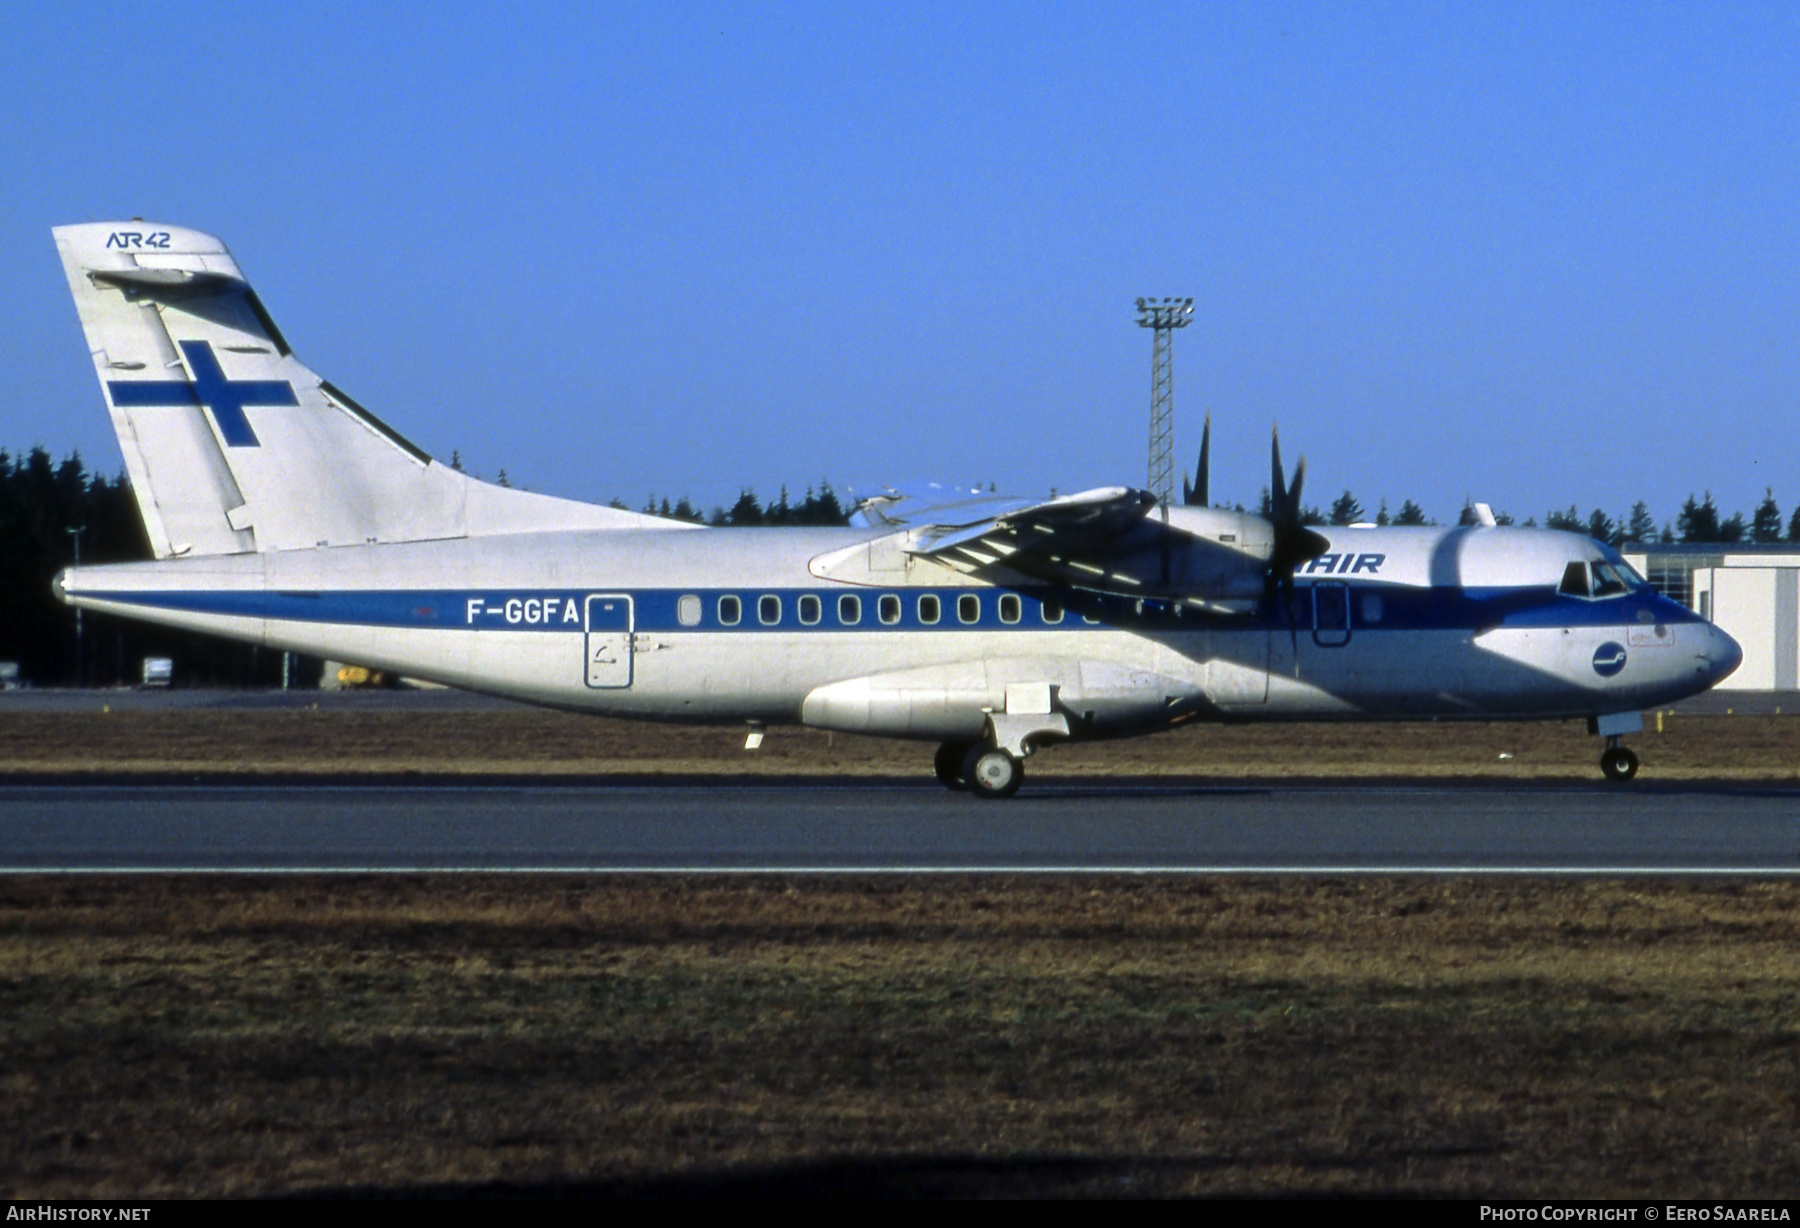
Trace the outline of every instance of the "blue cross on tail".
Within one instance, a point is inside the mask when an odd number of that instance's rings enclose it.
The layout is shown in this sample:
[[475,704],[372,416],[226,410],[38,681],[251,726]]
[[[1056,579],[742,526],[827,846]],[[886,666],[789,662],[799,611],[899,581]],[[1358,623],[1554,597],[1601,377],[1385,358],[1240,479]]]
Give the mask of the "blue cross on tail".
[[202,341],[184,341],[179,344],[194,380],[149,380],[107,381],[107,387],[116,408],[179,406],[204,407],[210,411],[226,444],[235,447],[256,447],[260,444],[244,413],[244,406],[295,406],[299,403],[292,384],[286,381],[233,381],[226,379],[209,343]]

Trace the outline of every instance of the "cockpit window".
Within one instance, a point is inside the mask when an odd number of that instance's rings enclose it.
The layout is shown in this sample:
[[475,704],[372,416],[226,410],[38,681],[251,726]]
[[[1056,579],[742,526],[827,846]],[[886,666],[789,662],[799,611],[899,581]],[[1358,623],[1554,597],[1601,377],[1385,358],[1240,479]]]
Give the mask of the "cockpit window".
[[1603,561],[1592,564],[1594,579],[1593,597],[1603,597],[1621,595],[1630,591],[1631,586],[1613,564]]
[[1560,594],[1587,598],[1604,598],[1626,594],[1643,585],[1644,581],[1626,564],[1600,560],[1591,563],[1569,562],[1557,590]]

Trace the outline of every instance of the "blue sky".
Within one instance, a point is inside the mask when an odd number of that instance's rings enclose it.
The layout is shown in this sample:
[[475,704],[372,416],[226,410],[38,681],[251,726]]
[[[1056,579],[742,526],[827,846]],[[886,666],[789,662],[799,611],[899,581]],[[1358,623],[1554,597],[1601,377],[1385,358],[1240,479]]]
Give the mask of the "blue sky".
[[11,12],[0,58],[0,247],[17,311],[0,336],[0,446],[75,450],[108,471],[120,464],[47,231],[56,223],[142,216],[223,236],[302,359],[433,453],[553,494],[639,502],[650,493],[728,504],[739,490],[930,477],[1022,492],[1144,480],[1151,346],[1131,306],[1137,295],[1194,295],[1194,324],[1176,338],[1177,461],[1191,462],[1205,411],[1215,416],[1214,496],[1253,502],[1266,482],[1268,429],[1309,460],[1308,501],[1413,499],[1447,519],[1469,494],[1524,518],[1573,501],[1621,515],[1638,498],[1667,520],[1691,490],[1748,513],[1771,485],[1786,512],[1800,504],[1794,407],[1800,384],[1800,5],[1209,4],[1159,5],[750,5],[26,4]]

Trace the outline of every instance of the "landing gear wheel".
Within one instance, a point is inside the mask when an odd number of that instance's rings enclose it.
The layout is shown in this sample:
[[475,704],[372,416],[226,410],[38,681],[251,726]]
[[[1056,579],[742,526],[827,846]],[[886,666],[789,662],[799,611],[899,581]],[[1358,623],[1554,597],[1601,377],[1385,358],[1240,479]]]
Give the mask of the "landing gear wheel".
[[966,753],[962,763],[962,777],[968,789],[977,797],[995,800],[1008,798],[1017,792],[1025,777],[1022,762],[1005,750],[986,744],[977,744]]
[[934,769],[936,777],[945,787],[954,791],[967,791],[969,786],[963,772],[963,761],[976,744],[962,741],[950,741],[940,745],[934,756]]
[[1639,761],[1634,752],[1627,748],[1619,746],[1609,748],[1602,753],[1601,764],[1603,773],[1609,781],[1620,782],[1632,779],[1638,771]]

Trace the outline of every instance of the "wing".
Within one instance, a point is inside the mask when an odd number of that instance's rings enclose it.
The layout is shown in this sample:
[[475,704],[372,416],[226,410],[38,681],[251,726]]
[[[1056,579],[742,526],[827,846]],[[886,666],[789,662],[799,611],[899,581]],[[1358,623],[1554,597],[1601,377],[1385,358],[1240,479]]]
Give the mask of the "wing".
[[1153,600],[1221,614],[1246,614],[1279,590],[1291,595],[1294,568],[1329,548],[1327,539],[1301,526],[1300,498],[1304,461],[1290,483],[1284,481],[1277,442],[1272,443],[1271,515],[1263,516],[1204,505],[1205,449],[1203,445],[1200,483],[1181,506],[1164,506],[1147,490],[1113,485],[1040,501],[1001,497],[987,492],[932,486],[920,494],[894,487],[860,501],[852,523],[896,530],[889,536],[815,563],[818,575],[834,575],[841,564],[886,558],[885,571],[900,566],[899,558],[923,559],[999,584],[1035,581],[1100,593]]
[[1187,507],[1161,509],[1150,491],[1115,485],[1038,502],[1014,501],[979,520],[968,515],[973,505],[949,507],[904,531],[899,547],[902,552],[998,583],[1032,580],[1085,591],[1168,602],[1217,613],[1246,613],[1264,592],[1273,534],[1267,519],[1223,510]]

